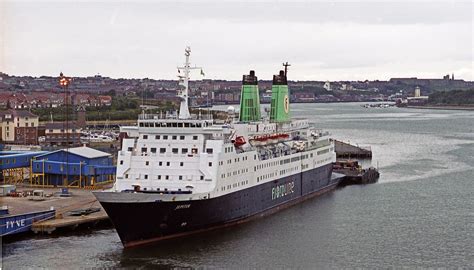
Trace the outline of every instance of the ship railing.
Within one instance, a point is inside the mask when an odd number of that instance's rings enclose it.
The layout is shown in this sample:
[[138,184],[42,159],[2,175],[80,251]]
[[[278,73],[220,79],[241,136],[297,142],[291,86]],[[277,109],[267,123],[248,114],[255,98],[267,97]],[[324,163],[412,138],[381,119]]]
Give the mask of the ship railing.
[[[138,116],[138,120],[167,120],[165,119],[172,120],[177,120],[179,119],[177,114],[163,113],[159,113],[161,114],[141,114]],[[213,120],[212,114],[191,114],[190,118],[186,120]]]

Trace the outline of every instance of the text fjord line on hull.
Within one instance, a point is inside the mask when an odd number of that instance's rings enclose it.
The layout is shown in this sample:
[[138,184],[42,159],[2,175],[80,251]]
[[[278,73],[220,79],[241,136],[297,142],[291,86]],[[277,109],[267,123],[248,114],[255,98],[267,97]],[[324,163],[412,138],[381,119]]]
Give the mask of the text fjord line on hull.
[[340,180],[332,177],[332,163],[336,158],[334,146],[328,134],[312,127],[306,119],[291,119],[286,69],[273,76],[271,107],[269,120],[261,117],[257,78],[254,71],[243,76],[239,117],[234,117],[234,110],[229,110],[229,119],[220,122],[191,115],[188,108],[188,86],[190,70],[189,56],[191,51],[189,47],[185,49],[186,62],[180,69],[179,83],[183,88],[178,95],[181,99],[179,115],[169,116],[143,114],[139,116],[138,126],[121,127],[121,132],[126,134],[117,161],[117,178],[112,190],[94,193],[111,219],[124,246],[128,247],[227,226],[277,211],[306,199],[334,189]]

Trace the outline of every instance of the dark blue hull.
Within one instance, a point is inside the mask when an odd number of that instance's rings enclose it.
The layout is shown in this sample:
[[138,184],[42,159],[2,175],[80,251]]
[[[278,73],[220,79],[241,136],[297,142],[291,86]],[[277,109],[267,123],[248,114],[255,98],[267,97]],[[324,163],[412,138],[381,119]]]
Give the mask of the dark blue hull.
[[301,201],[334,189],[338,183],[338,180],[331,180],[332,170],[332,163],[322,167],[309,171],[262,184],[223,196],[203,200],[170,202],[118,203],[100,202],[114,224],[124,246],[128,247],[213,229],[227,226],[246,221],[252,218],[272,213],[281,209],[295,204]]

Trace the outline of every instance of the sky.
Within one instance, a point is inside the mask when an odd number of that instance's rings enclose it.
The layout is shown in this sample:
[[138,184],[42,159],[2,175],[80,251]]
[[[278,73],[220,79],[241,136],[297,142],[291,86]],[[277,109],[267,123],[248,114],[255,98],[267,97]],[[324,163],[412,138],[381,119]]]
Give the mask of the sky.
[[[184,47],[191,46],[191,63],[204,69],[206,79],[240,80],[242,75],[252,69],[260,79],[271,79],[282,67],[282,63],[288,61],[291,65],[288,76],[290,80],[387,80],[393,77],[439,78],[448,73],[465,80],[474,80],[473,3],[469,1],[446,0],[442,1],[338,1],[321,0],[314,2],[257,1],[146,1],[142,2],[94,1],[62,1],[58,2],[38,1],[12,1],[0,0],[0,71],[11,75],[57,76],[61,70],[68,76],[79,77],[99,74],[114,78],[135,78],[176,79],[177,67],[184,62]],[[191,79],[202,79],[197,70]]]

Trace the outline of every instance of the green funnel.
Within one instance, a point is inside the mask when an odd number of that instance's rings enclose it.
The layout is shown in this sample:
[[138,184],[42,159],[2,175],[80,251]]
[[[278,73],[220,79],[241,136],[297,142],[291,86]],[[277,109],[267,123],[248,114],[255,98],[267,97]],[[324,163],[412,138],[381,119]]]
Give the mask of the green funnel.
[[239,120],[243,122],[260,121],[261,118],[259,95],[257,76],[256,78],[255,73],[252,69],[249,75],[243,75],[242,87],[240,103],[240,115]]
[[281,70],[279,75],[273,75],[272,95],[271,102],[270,121],[275,122],[288,122],[290,119],[290,110],[289,91],[287,83],[287,79],[284,71]]

